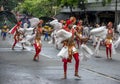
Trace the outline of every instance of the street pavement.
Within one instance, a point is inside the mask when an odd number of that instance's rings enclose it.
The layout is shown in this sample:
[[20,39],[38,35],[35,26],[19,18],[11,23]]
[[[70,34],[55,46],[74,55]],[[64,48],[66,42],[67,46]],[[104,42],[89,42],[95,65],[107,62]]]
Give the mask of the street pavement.
[[[80,63],[79,74],[81,75],[81,79],[76,79],[74,76],[74,65],[75,63],[73,59],[72,62],[73,63],[68,64],[68,70],[67,79],[65,80],[60,79],[63,77],[63,63],[61,62],[61,58],[57,57],[57,53],[60,51],[54,48],[56,47],[52,44],[48,44],[48,42],[43,40],[42,41],[42,50],[40,54],[40,58],[39,62],[36,62],[32,60],[35,53],[34,48],[32,47],[26,47],[26,50],[22,50],[21,46],[18,43],[14,50],[11,49],[12,43],[13,45],[13,40],[11,36],[8,36],[6,40],[2,40],[1,36],[0,39],[0,84],[107,84],[120,84],[120,53],[118,48],[117,50],[117,54],[115,55],[113,55],[113,59],[111,60],[107,60],[105,54],[105,47],[101,47],[99,56],[96,57],[96,56],[91,57],[88,61],[81,61]],[[93,47],[92,46],[88,46],[92,49],[93,51]]]

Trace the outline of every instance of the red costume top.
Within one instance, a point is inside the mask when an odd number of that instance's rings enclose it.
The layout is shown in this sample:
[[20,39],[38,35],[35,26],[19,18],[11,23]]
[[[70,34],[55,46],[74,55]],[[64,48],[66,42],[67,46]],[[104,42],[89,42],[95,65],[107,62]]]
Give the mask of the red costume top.
[[20,31],[19,33],[16,29],[16,32],[14,36],[14,39],[17,41],[21,40],[20,39]]

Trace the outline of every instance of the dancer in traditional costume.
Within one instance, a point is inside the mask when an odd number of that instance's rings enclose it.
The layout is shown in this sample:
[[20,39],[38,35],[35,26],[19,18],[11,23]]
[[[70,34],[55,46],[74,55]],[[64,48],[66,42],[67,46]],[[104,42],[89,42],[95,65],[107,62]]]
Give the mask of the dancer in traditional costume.
[[[112,42],[114,33],[113,29],[113,25],[112,22],[109,22],[107,26],[109,27],[107,27],[108,29],[107,34],[105,42],[106,48],[106,53],[107,59],[112,59]],[[108,54],[109,54],[109,55],[108,56]]]
[[20,20],[9,32],[9,34],[15,34],[16,30],[19,29],[22,22]]
[[[82,25],[83,21],[81,20],[80,20],[77,25],[76,27],[76,31],[77,31],[80,37],[82,37],[83,31],[83,26]],[[76,37],[76,40],[78,48],[79,50],[79,48],[82,43],[82,41],[80,41],[79,37]]]
[[37,28],[36,29],[35,34],[36,32],[34,43],[35,50],[35,54],[33,59],[34,61],[38,61],[39,59],[39,54],[41,50],[42,45],[41,41],[42,31],[42,25],[43,21],[41,19],[40,23],[39,23]]
[[80,78],[80,77],[78,73],[79,65],[79,60],[80,62],[79,58],[79,54],[75,46],[74,39],[74,35],[77,35],[78,37],[78,35],[75,29],[71,27],[73,27],[72,23],[71,25],[70,23],[67,28],[66,26],[66,30],[71,33],[72,33],[71,39],[70,37],[69,39],[63,41],[64,46],[68,47],[68,57],[67,58],[63,58],[62,61],[63,61],[64,75],[63,79],[66,79],[67,77],[67,64],[68,62],[71,63],[72,57],[73,56],[75,60],[75,72],[74,76]]
[[70,19],[66,20],[66,23],[63,28],[64,29],[66,30],[67,29],[69,24],[74,24],[76,22],[76,18],[74,17],[70,17]]
[[35,54],[33,59],[34,61],[38,61],[39,59],[39,54],[41,50],[42,44],[41,43],[41,39],[38,33],[37,32],[35,39],[34,45],[35,49]]
[[[16,31],[14,35],[14,42],[12,48],[13,51],[15,46],[19,41],[23,40],[22,39],[21,35],[23,35],[22,32],[18,31],[18,29],[16,29]],[[24,47],[22,43],[21,46],[22,44],[22,49],[24,49]]]

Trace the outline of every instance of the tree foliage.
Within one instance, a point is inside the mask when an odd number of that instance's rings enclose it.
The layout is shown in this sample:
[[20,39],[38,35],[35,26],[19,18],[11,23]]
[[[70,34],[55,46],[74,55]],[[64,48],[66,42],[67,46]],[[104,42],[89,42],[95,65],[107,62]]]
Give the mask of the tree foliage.
[[18,11],[28,14],[33,14],[31,15],[39,17],[44,16],[53,16],[55,11],[54,8],[55,8],[59,5],[60,1],[61,0],[24,0],[23,3],[19,4],[19,6],[15,9]]
[[[111,3],[112,0],[102,0],[102,5],[105,6],[107,4]],[[95,0],[98,1],[100,0]]]
[[83,10],[85,10],[86,6],[85,8],[85,2],[86,4],[87,0],[61,0],[61,4],[64,6],[68,6],[70,8],[71,14],[72,16],[72,9],[78,7],[82,9]]
[[72,7],[77,5],[78,1],[79,0],[61,0],[61,3],[66,6],[72,6]]
[[[56,14],[56,11],[60,11],[58,10],[62,7],[60,6],[67,6],[71,9],[70,10],[72,14],[72,9],[76,7],[78,7],[78,3],[80,3],[82,1],[82,2],[86,2],[87,0],[22,0],[24,1],[20,4],[19,5],[16,9],[16,10],[24,13],[31,14],[34,16],[40,17],[43,16],[52,16]],[[83,3],[82,6],[83,4],[82,8],[84,6],[85,8],[85,6]]]

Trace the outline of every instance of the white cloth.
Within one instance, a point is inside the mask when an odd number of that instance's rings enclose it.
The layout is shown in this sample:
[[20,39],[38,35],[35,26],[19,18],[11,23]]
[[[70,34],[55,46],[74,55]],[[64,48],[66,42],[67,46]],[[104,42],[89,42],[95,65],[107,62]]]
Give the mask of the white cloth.
[[92,29],[90,32],[91,35],[97,36],[101,38],[101,39],[105,39],[107,34],[107,31],[106,26],[100,26],[102,27]]
[[92,29],[90,32],[91,35],[95,35],[100,33],[104,31],[105,28],[106,30],[106,27],[104,26],[101,27]]
[[113,55],[117,53],[116,52],[113,42],[112,44],[112,53]]
[[56,32],[56,40],[57,44],[58,44],[67,39],[71,37],[72,35],[73,34],[63,29],[60,29],[60,30]]
[[40,21],[39,18],[32,18],[30,19],[29,20],[32,28],[38,27],[36,26],[38,25]]
[[93,54],[92,50],[86,45],[84,44],[82,44],[80,49],[81,53],[80,51],[81,60],[84,61],[86,61],[91,58],[91,57]]
[[120,23],[117,27],[117,31],[119,32],[120,35]]
[[64,58],[68,58],[68,47],[66,46],[64,46],[57,55],[59,57]]
[[120,43],[120,36],[117,41],[116,40],[114,44],[113,44],[116,49]]
[[94,55],[98,55],[99,53],[99,49],[101,40],[99,39],[97,43],[97,45],[95,49]]

